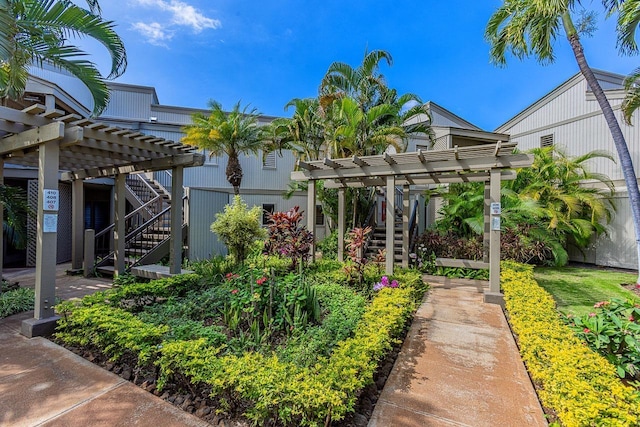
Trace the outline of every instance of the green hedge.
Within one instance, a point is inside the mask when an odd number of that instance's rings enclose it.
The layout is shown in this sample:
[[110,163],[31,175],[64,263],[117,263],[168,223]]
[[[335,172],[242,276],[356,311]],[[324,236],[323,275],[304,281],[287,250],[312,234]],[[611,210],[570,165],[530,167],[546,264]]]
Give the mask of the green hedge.
[[522,357],[532,378],[539,386],[539,396],[544,406],[553,409],[564,426],[625,426],[640,425],[640,394],[620,381],[613,365],[583,344],[561,320],[552,297],[536,283],[533,277],[532,267],[510,262],[502,262],[501,284],[505,297],[506,307],[511,325],[518,338]]

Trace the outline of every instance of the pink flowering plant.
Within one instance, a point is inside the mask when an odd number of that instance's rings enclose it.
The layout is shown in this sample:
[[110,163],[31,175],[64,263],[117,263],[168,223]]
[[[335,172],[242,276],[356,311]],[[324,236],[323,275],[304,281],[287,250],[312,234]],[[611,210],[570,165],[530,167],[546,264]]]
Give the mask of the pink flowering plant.
[[391,282],[387,276],[382,276],[380,282],[375,283],[373,287],[374,292],[375,291],[379,291],[384,288],[398,288],[399,284],[398,284],[397,280],[391,280]]
[[566,317],[566,321],[573,330],[575,334],[594,350],[609,360],[616,368],[618,375],[622,378],[626,378],[640,380],[640,303],[630,300],[612,299],[608,301],[602,301],[595,304],[593,311],[580,317]]

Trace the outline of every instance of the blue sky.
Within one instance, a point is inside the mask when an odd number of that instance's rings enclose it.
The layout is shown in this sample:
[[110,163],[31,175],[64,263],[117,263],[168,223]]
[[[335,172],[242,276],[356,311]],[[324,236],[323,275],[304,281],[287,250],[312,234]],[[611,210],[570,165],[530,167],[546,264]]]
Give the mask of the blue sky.
[[[104,18],[115,21],[128,53],[128,70],[116,81],[155,87],[161,104],[205,109],[209,99],[219,100],[227,109],[240,99],[267,115],[286,116],[284,106],[290,99],[315,96],[321,79],[330,64],[336,60],[358,66],[366,50],[381,49],[389,51],[394,58],[394,65],[381,67],[389,86],[398,89],[398,93],[412,92],[426,101],[432,100],[485,130],[492,130],[577,72],[578,68],[565,38],[561,37],[556,44],[556,63],[542,67],[533,58],[521,62],[511,57],[506,68],[497,68],[489,62],[489,47],[483,37],[486,21],[502,2],[496,0],[478,1],[469,0],[431,1],[384,0],[372,2],[359,0],[310,2],[287,0],[262,1],[198,0],[102,0]],[[583,5],[600,11],[598,30],[593,37],[583,39],[586,55],[592,67],[626,75],[640,64],[640,57],[620,57],[615,47],[614,21],[604,19],[599,1],[582,0]],[[100,47],[89,46],[94,59],[104,71],[108,71]]]

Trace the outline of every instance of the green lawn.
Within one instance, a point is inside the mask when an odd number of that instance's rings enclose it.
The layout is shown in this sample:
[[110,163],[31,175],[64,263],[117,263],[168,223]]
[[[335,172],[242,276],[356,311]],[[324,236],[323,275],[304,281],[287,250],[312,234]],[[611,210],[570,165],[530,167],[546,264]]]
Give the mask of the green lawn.
[[558,268],[543,268],[539,267],[534,270],[536,281],[552,295],[556,302],[559,310],[567,314],[582,315],[593,311],[593,306],[596,302],[616,298],[636,298],[634,294],[621,287],[620,283],[635,283],[637,275],[633,273],[626,273],[612,270],[600,269],[566,267]]

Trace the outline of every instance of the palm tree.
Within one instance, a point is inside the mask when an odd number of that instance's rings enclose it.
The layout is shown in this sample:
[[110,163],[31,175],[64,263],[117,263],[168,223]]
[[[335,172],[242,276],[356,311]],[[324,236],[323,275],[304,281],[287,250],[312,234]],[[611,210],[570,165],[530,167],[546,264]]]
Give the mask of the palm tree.
[[0,0],[0,99],[19,99],[24,95],[29,67],[33,65],[39,66],[46,62],[67,71],[82,81],[90,91],[94,101],[93,115],[98,115],[106,106],[109,99],[109,92],[104,79],[94,64],[82,57],[87,54],[78,47],[68,43],[70,38],[90,37],[101,43],[107,50],[111,57],[111,70],[108,79],[120,76],[125,71],[127,63],[125,47],[119,36],[115,33],[113,22],[102,20],[98,0],[88,0],[90,11],[82,8],[66,0]]
[[[507,52],[520,59],[533,55],[540,63],[550,63],[554,61],[553,42],[563,28],[580,70],[598,102],[611,133],[618,155],[624,176],[631,207],[636,237],[638,263],[640,267],[640,193],[635,172],[627,144],[607,98],[592,70],[588,65],[578,33],[572,19],[571,13],[578,2],[574,0],[558,1],[520,0],[504,0],[503,4],[491,17],[487,25],[485,36],[491,45],[490,55],[493,62],[499,65],[505,65]],[[636,282],[640,283],[640,276]]]
[[192,114],[193,124],[182,127],[186,135],[182,139],[183,143],[208,150],[210,156],[217,156],[225,154],[229,157],[226,169],[226,175],[228,182],[234,187],[234,194],[238,196],[243,174],[242,168],[239,161],[239,154],[252,154],[256,155],[263,146],[263,137],[257,122],[259,114],[255,108],[247,112],[249,105],[240,110],[240,101],[236,103],[231,112],[226,113],[219,102],[212,100],[208,102],[211,110],[209,116],[199,113]]
[[324,134],[325,130],[325,122],[320,110],[320,105],[317,98],[294,98],[285,105],[285,111],[294,106],[294,112],[291,118],[277,118],[264,128],[265,144],[265,152],[274,151],[291,150],[296,160],[309,161],[318,160],[322,153],[325,140]]
[[[603,0],[603,4],[610,15],[617,13],[617,22],[618,46],[622,54],[637,54],[639,50],[635,38],[637,28],[640,23],[640,10],[637,0]],[[627,93],[623,102],[622,107],[625,122],[631,125],[631,118],[633,114],[640,106],[640,87],[637,82],[640,78],[640,68],[636,68],[625,80],[625,88]]]

